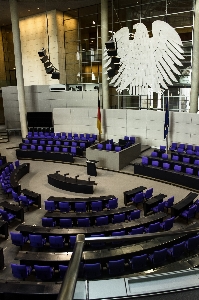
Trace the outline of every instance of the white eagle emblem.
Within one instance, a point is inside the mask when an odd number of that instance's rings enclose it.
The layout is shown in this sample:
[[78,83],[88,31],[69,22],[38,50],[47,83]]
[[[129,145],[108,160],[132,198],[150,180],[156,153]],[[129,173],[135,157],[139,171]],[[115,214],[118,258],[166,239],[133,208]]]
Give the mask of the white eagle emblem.
[[[129,94],[136,95],[148,95],[148,88],[157,93],[162,92],[162,90],[167,89],[167,85],[171,85],[177,80],[174,74],[181,75],[176,66],[182,66],[180,60],[184,59],[181,53],[183,53],[181,40],[177,32],[168,24],[162,21],[154,21],[152,24],[152,31],[153,37],[150,38],[146,27],[143,23],[137,23],[132,27],[136,30],[133,41],[129,39],[129,29],[126,27],[122,28],[113,35],[113,40],[116,44],[117,51],[117,55],[120,59],[120,66],[117,74],[112,77],[110,84],[113,84],[120,93],[125,89],[129,90]],[[105,47],[104,56],[104,60],[107,61],[104,67],[108,71],[110,68],[111,58],[108,54],[107,50]]]

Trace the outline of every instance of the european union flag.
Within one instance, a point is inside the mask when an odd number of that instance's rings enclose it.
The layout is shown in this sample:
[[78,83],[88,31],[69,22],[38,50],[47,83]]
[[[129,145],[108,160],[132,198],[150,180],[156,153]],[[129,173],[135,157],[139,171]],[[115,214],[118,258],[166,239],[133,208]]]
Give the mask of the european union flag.
[[165,116],[164,131],[164,140],[168,134],[169,122],[169,113],[168,104],[168,100],[167,98],[165,109]]

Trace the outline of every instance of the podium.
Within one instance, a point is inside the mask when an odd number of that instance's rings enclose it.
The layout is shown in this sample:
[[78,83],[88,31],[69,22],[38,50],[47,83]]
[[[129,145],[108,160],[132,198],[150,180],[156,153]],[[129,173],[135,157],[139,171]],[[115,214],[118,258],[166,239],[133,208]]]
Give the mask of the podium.
[[99,161],[93,160],[88,160],[87,158],[87,175],[93,176],[97,176],[96,165],[96,163]]

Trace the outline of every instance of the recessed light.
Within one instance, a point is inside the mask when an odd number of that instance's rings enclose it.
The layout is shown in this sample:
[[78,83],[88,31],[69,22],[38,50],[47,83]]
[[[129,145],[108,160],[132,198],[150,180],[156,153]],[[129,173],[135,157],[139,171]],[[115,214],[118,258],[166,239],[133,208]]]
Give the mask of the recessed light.
[[95,24],[95,21],[93,21],[93,24]]
[[30,11],[29,9],[28,11]]
[[38,8],[37,8],[38,10],[40,9]]
[[70,10],[70,8],[67,9]]

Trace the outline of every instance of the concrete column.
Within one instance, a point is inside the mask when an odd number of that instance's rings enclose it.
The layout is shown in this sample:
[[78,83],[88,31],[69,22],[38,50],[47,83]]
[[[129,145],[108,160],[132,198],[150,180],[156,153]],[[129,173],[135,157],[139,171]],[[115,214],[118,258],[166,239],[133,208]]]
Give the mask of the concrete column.
[[105,73],[104,64],[105,66],[105,61],[103,60],[103,56],[105,45],[105,44],[108,40],[108,0],[101,0],[101,36],[102,54],[102,91],[103,107],[104,109],[108,109],[109,107],[109,89],[107,77],[107,74],[103,74]]
[[197,113],[198,109],[198,94],[199,88],[198,90],[199,84],[199,0],[196,0],[195,9],[194,29],[193,40],[193,44],[192,63],[192,68],[191,83],[191,87],[190,106],[190,113]]
[[20,39],[19,20],[17,6],[17,0],[9,0],[10,5],[11,19],[12,23],[13,41],[14,45],[15,63],[16,70],[17,84],[18,96],[19,106],[19,110],[21,127],[22,137],[25,138],[27,134],[26,114],[25,95],[24,85],[23,70],[22,62],[21,43]]

